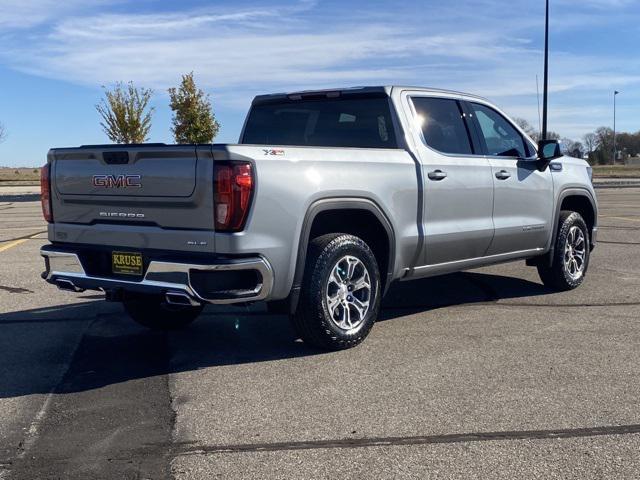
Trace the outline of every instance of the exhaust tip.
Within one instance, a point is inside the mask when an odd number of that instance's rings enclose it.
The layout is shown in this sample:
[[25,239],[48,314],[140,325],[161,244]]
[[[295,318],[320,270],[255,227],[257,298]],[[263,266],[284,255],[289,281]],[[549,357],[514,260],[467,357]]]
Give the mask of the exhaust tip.
[[165,295],[165,301],[168,305],[183,306],[199,306],[200,303],[191,298],[189,295],[183,292],[167,292]]
[[56,281],[56,286],[61,290],[74,292],[79,293],[79,292],[83,292],[86,290],[76,287],[75,285],[72,281],[65,279],[60,279]]

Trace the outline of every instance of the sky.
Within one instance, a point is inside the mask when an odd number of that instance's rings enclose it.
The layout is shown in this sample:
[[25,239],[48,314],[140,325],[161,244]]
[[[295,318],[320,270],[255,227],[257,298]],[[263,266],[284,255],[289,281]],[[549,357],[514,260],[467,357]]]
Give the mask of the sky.
[[[349,86],[403,84],[454,89],[486,96],[513,117],[521,117],[538,127],[536,74],[542,86],[544,0],[419,0],[389,1],[365,0],[303,0],[165,1],[143,0],[0,0],[0,119],[9,133],[0,147],[0,165],[33,166],[44,164],[48,148],[108,142],[95,107],[103,95],[102,87],[122,81],[153,89],[154,118],[149,142],[172,142],[168,88],[179,84],[181,74],[193,71],[198,85],[210,94],[216,116],[222,127],[215,142],[236,142],[253,95],[264,93]],[[617,98],[617,130],[636,132],[640,129],[640,0],[551,0],[549,129],[574,140],[600,126],[613,126],[613,90],[621,91]]]

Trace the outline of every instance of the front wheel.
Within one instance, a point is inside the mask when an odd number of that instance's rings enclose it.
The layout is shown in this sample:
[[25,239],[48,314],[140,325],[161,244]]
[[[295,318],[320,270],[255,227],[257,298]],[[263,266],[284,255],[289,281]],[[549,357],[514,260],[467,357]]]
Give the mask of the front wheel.
[[204,306],[180,306],[170,305],[165,302],[163,297],[159,295],[139,294],[131,294],[124,299],[123,304],[125,310],[131,318],[142,326],[156,330],[172,330],[184,328],[195,320],[203,310]]
[[538,273],[545,286],[560,291],[570,290],[576,288],[583,283],[589,263],[590,253],[589,231],[583,218],[579,213],[570,211],[561,211],[554,253],[551,266],[544,264],[538,265]]
[[360,238],[347,234],[326,234],[311,241],[306,262],[299,306],[292,319],[296,331],[306,343],[328,350],[339,350],[353,347],[363,341],[369,333],[378,315],[380,303],[380,276],[375,256],[367,244]]

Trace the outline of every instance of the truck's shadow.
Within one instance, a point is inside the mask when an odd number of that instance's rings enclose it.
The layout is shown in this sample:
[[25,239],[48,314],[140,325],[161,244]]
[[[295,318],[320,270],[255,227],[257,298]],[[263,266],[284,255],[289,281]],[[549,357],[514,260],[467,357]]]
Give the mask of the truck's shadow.
[[[313,349],[296,339],[286,316],[266,315],[263,305],[248,309],[229,307],[223,308],[209,307],[203,317],[186,330],[167,334],[143,329],[128,319],[119,305],[100,302],[86,302],[77,304],[0,314],[0,324],[3,330],[0,353],[0,399],[35,394],[79,392],[152,376],[218,366],[260,362],[313,355],[330,354]],[[462,273],[394,285],[384,303],[381,320],[388,320],[416,312],[425,312],[446,306],[492,301],[504,298],[528,297],[549,293],[541,284],[520,279],[477,273]],[[83,330],[83,334],[78,346],[79,335]]]
[[548,289],[541,284],[519,278],[473,272],[463,272],[407,282],[397,282],[391,287],[384,300],[379,321],[391,319],[409,314],[422,312],[450,306],[479,303],[494,302],[502,299],[517,298],[545,295],[551,293]]

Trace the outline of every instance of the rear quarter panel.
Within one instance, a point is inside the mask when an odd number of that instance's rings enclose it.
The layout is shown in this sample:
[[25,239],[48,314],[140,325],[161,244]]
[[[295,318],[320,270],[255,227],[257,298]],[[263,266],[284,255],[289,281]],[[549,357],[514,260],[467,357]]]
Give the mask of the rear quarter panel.
[[263,254],[271,264],[275,275],[272,299],[284,298],[288,295],[293,282],[300,237],[306,214],[312,204],[322,199],[351,197],[367,199],[375,203],[386,216],[393,228],[396,239],[396,250],[394,262],[394,278],[398,278],[414,257],[418,240],[417,220],[418,190],[416,166],[410,155],[403,150],[234,145],[213,145],[214,160],[248,160],[254,163],[257,175],[252,208],[244,232],[230,234],[216,234],[216,252],[224,254]]

